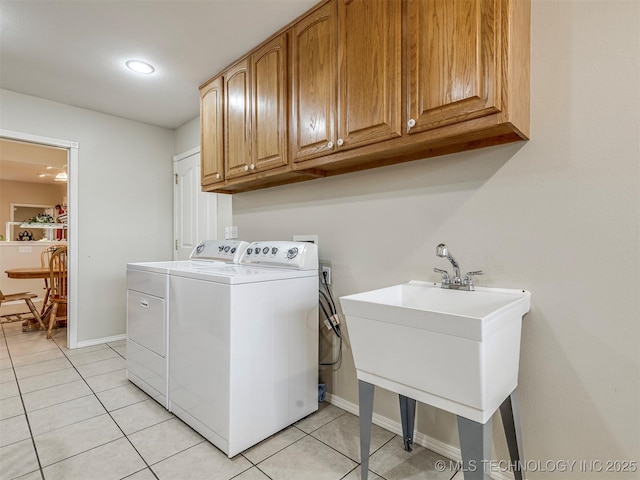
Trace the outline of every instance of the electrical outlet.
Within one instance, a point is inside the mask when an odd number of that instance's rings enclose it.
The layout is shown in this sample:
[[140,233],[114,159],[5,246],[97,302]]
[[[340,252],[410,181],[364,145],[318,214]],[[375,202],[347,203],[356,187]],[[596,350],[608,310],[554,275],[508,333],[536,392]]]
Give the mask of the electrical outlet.
[[238,233],[237,226],[228,226],[226,227],[225,228],[225,240],[236,239],[238,238]]
[[331,268],[327,266],[323,266],[322,269],[323,279],[326,279],[326,284],[329,285],[331,284]]

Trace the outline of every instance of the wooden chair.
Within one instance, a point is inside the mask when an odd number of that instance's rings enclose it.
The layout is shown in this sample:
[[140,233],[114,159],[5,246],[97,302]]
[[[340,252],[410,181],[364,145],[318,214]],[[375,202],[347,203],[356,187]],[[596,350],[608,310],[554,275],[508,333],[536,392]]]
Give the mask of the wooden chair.
[[4,295],[0,289],[0,304],[7,302],[19,300],[24,300],[27,305],[33,316],[38,322],[41,328],[44,329],[46,328],[43,322],[40,314],[33,303],[32,299],[37,298],[37,294],[35,294],[28,292],[24,292],[13,294]]
[[[55,250],[66,245],[61,245],[57,244],[46,247],[41,253],[41,266],[44,268],[49,268],[49,264],[52,256]],[[45,295],[40,315],[44,316],[46,308],[49,306],[48,301],[51,290],[49,286],[49,278],[44,278],[45,290]]]
[[56,317],[58,310],[60,304],[67,304],[68,290],[68,283],[67,270],[68,266],[67,259],[67,246],[63,246],[58,248],[52,253],[49,264],[49,286],[51,290],[49,297],[49,301],[51,305],[51,310],[49,316],[49,323],[47,333],[47,339],[51,338],[51,333],[56,321]]

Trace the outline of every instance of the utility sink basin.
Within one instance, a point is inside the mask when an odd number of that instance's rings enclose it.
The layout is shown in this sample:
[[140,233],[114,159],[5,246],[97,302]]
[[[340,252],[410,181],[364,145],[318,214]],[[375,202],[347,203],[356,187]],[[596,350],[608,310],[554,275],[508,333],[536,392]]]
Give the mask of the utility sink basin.
[[437,284],[415,281],[407,283],[347,296],[340,298],[351,342],[358,379],[387,389],[481,423],[486,423],[504,400],[517,386],[522,317],[530,310],[530,292],[522,290],[477,287],[475,291],[444,290]]

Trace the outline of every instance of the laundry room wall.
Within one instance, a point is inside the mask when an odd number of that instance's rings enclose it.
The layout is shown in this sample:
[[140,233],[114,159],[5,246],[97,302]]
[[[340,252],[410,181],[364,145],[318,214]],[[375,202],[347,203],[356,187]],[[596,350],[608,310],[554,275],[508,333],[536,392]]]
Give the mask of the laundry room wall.
[[183,125],[174,131],[174,155],[180,155],[200,145],[200,118],[196,117]]
[[77,336],[79,344],[124,334],[126,330],[126,263],[137,261],[157,261],[172,258],[173,214],[172,179],[173,131],[121,118],[5,90],[0,90],[0,129],[78,142],[79,168],[73,174],[78,175],[79,193],[78,204],[69,206],[78,210],[78,226],[79,278],[75,280],[79,286]]
[[[233,195],[234,222],[242,239],[288,239],[295,234],[319,234],[320,257],[332,262],[333,294],[339,296],[413,280],[440,281],[432,269],[450,267],[434,254],[437,243],[445,242],[466,271],[482,269],[487,273],[476,282],[480,285],[529,289],[532,294],[532,311],[524,318],[519,384],[525,453],[528,460],[635,461],[640,450],[640,302],[640,232],[640,56],[640,3],[632,1],[532,1],[531,141],[495,147],[318,180]],[[418,431],[453,447],[459,443],[454,416],[427,406],[419,407]],[[351,352],[346,348],[342,367],[333,375],[332,395],[357,404],[357,384]],[[375,412],[394,420],[399,420],[397,398],[378,389]],[[602,473],[535,471],[527,478],[602,478]],[[498,458],[507,458],[500,422],[494,424],[494,435]],[[606,478],[640,478],[638,472]]]

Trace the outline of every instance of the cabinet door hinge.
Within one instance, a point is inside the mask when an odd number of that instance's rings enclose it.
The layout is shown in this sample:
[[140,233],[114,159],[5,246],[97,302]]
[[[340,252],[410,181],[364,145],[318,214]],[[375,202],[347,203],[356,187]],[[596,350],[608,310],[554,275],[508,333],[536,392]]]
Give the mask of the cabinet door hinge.
[[175,248],[177,251],[179,247],[178,246],[178,240],[175,240]]
[[179,182],[178,178],[179,179],[177,172],[176,174],[174,174],[175,179],[175,183],[177,186]]

